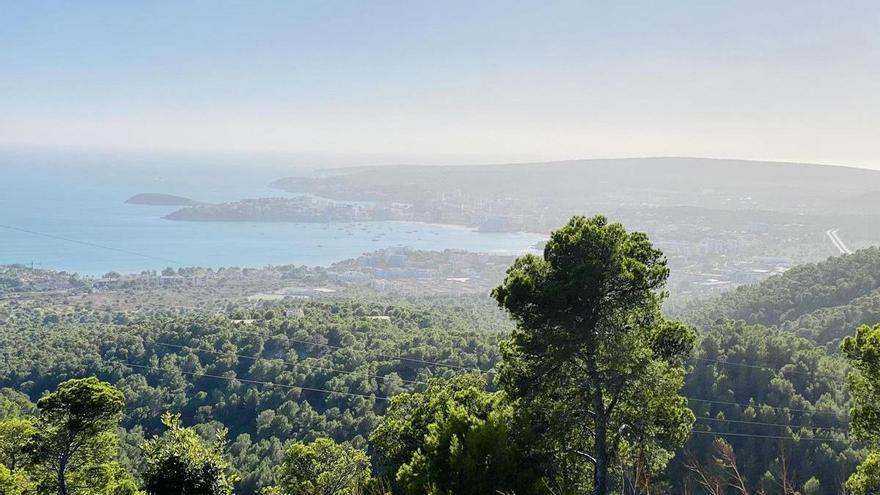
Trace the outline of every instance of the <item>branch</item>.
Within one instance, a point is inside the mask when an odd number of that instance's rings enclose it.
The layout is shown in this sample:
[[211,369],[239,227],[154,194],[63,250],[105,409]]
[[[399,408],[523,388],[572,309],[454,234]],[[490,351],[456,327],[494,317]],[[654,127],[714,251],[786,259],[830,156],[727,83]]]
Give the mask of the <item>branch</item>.
[[572,450],[572,452],[585,458],[593,464],[595,465],[597,462],[595,458],[591,455],[587,453],[580,450],[574,449],[576,450]]

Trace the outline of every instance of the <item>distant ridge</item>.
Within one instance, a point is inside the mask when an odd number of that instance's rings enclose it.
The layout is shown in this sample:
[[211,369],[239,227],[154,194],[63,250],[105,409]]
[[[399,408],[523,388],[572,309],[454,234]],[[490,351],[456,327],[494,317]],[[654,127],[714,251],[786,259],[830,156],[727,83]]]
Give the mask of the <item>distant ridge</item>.
[[606,199],[611,204],[626,206],[632,203],[648,202],[658,205],[687,205],[717,208],[748,208],[821,212],[839,211],[858,212],[858,205],[852,205],[849,198],[880,190],[880,171],[850,167],[818,164],[682,157],[595,159],[488,165],[400,165],[357,167],[335,169],[336,175],[320,177],[293,177],[276,180],[272,186],[291,192],[307,192],[335,199],[415,202],[437,191],[451,191],[471,197],[514,197],[547,198],[575,207],[594,205],[596,199]]
[[747,168],[754,166],[788,169],[792,167],[805,167],[817,170],[826,169],[864,172],[870,175],[880,174],[880,170],[870,168],[847,165],[827,164],[770,160],[761,160],[729,158],[694,157],[684,156],[649,156],[645,157],[599,158],[568,159],[564,160],[536,161],[480,164],[430,165],[401,163],[397,164],[355,166],[327,168],[324,172],[349,172],[381,168],[412,169],[429,169],[433,168],[452,169],[460,168],[489,169],[500,167],[510,168],[551,167],[584,166],[595,166],[618,165],[623,166],[659,164],[670,164],[684,166],[740,166]]

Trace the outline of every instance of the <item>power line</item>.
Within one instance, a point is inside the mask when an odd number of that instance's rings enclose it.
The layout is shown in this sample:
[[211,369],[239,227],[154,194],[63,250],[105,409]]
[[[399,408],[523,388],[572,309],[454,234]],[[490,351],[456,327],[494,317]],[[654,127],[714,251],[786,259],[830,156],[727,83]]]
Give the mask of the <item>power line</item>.
[[[333,394],[378,400],[387,401],[391,399],[387,397],[336,391],[316,388],[282,384],[271,382],[247,379],[227,377],[218,375],[206,374],[177,370],[181,374],[198,377],[208,378],[259,385],[278,386],[278,387],[329,394]],[[841,443],[848,443],[848,439],[808,438],[799,438],[791,436],[775,435],[764,435],[744,433],[728,432],[719,432],[693,429],[691,433],[696,434],[702,434],[716,436],[725,436],[781,440],[796,441],[812,441],[830,443],[834,442]],[[125,366],[155,371],[167,372],[167,370],[160,368],[124,362]]]
[[[453,369],[476,372],[484,374],[490,373],[490,370],[484,370],[478,367],[471,367],[431,361],[377,353],[374,355],[381,358],[397,360]],[[286,337],[288,341],[305,345],[311,345],[338,350],[348,349],[352,349],[365,352],[370,350],[369,348],[365,349],[358,349],[351,346],[341,346],[291,338],[284,334],[276,334],[260,332],[251,330],[235,328],[235,332],[242,333],[246,333],[264,338],[276,336],[282,336]]]
[[[747,407],[762,407],[780,411],[805,413],[812,414],[830,414],[837,415],[837,413],[830,411],[822,411],[776,406],[771,406],[766,404],[748,403],[743,403],[686,397],[690,401],[714,404]],[[478,371],[485,374],[489,372],[478,368],[474,368],[463,366],[404,357],[381,354],[376,355],[380,357],[429,365],[471,371]],[[323,347],[340,350],[342,349],[351,348],[351,346],[339,346],[297,339],[292,339],[288,338],[289,341],[303,344]],[[283,334],[275,334],[259,332],[251,330],[236,328],[234,332],[252,334],[263,338],[275,336],[287,336]],[[89,309],[111,313],[114,311],[94,308]],[[197,311],[203,311],[198,308],[185,308]],[[355,349],[364,352],[370,349]],[[253,359],[258,359],[248,356],[243,357]]]
[[787,412],[797,412],[815,414],[832,414],[836,415],[837,413],[830,411],[822,411],[801,409],[777,406],[770,406],[765,404],[747,403],[741,403],[706,399],[702,399],[690,397],[685,397],[690,401],[728,405],[734,405],[744,407],[755,407],[757,408],[762,407]]
[[[257,361],[272,361],[271,358],[243,355],[227,351],[220,351],[212,349],[202,348],[161,342],[145,337],[138,336],[146,342],[147,341],[160,346],[172,348],[232,356],[242,359]],[[352,375],[362,375],[371,378],[375,378],[384,380],[389,377],[386,375],[378,375],[355,371],[342,370],[315,365],[303,362],[290,362],[286,360],[282,360],[283,365],[294,367],[305,366],[311,369],[317,369],[336,373]],[[420,385],[427,385],[427,382],[413,380],[409,380],[401,378],[401,382]]]
[[[708,421],[765,426],[796,428],[802,429],[807,428],[825,431],[832,431],[846,433],[846,429],[798,424],[787,424],[740,420],[705,417],[697,417],[696,421]],[[230,352],[161,342],[143,337],[139,337],[145,341],[149,340],[157,345],[180,349],[189,349],[195,351],[229,355],[254,361],[261,360],[269,360],[268,358],[243,355]],[[311,365],[307,363],[291,363],[287,361],[282,361],[286,365],[295,367],[302,365],[317,369],[356,376],[362,374],[361,372],[336,369]],[[687,398],[690,400],[726,404],[730,405],[734,404],[748,408],[749,404],[731,403],[720,401],[709,401],[701,399]],[[364,376],[385,380],[387,376],[363,373]],[[426,382],[402,379],[403,382],[413,384],[426,385]],[[786,409],[790,411],[802,411],[807,412],[807,410],[797,410],[767,406],[776,409]],[[826,411],[808,411],[816,413],[829,413]]]
[[[202,378],[209,378],[230,381],[234,381],[251,384],[275,386],[290,389],[330,394],[336,394],[371,399],[389,401],[390,397],[363,394],[308,387],[293,385],[283,384],[272,382],[255,380],[242,378],[236,378],[210,374],[190,372],[180,370],[176,371],[182,374]],[[155,371],[168,372],[168,370],[156,367],[141,365],[120,361],[121,364],[131,367]]]
[[[732,362],[707,358],[691,357],[689,360],[709,362],[729,366],[742,367],[766,370],[769,371],[776,371],[785,373],[798,374],[809,376],[813,376],[815,373],[796,370],[788,370],[784,371],[780,368],[759,365],[755,364],[737,363]],[[786,363],[790,365],[795,363]]]
[[[291,385],[241,378],[235,378],[203,373],[188,372],[181,370],[177,370],[182,374],[198,377],[203,377],[261,385],[269,385],[292,389],[332,394],[333,393],[364,398],[373,398],[379,400],[389,400],[389,397],[370,395]],[[762,426],[785,427],[802,429],[807,428],[817,430],[846,433],[846,430],[830,427],[824,427],[805,425],[797,425],[763,422],[699,417],[695,420],[724,422],[726,423],[747,424]],[[788,436],[761,435],[729,432],[715,432],[700,430],[691,430],[695,433],[726,435],[744,437],[753,437],[779,439],[820,441],[826,440],[811,438],[798,439]],[[168,372],[165,369],[125,362],[125,366],[157,371]],[[186,346],[170,345],[171,347],[186,348]],[[156,342],[154,343],[162,345],[164,343]]]
[[[482,374],[488,374],[492,370],[484,370],[478,367],[471,367],[431,361],[384,354],[375,354],[375,356],[388,359],[410,362],[432,366],[454,369],[465,371],[478,372]],[[235,328],[233,332],[249,334],[265,338],[277,336],[282,336],[291,342],[322,347],[339,350],[350,348],[360,351],[368,351],[371,349],[358,349],[351,346],[339,346],[310,341],[289,338],[286,334],[276,334],[265,332],[261,332],[240,328]],[[101,308],[94,308],[80,307],[69,305],[69,307],[75,310],[103,312],[108,314],[117,315],[121,311]],[[184,309],[197,312],[203,312],[208,308],[201,308],[180,306],[176,309]],[[149,317],[146,315],[142,315],[144,318]],[[141,338],[145,337],[134,335]],[[417,382],[420,384],[425,382]]]
[[798,438],[790,436],[759,435],[751,434],[726,432],[720,432],[701,430],[692,430],[691,433],[698,434],[703,434],[715,436],[725,436],[742,437],[768,439],[787,440],[799,442],[802,441],[810,441],[832,443],[851,443],[846,439],[816,438]]
[[154,256],[126,249],[113,247],[86,241],[40,232],[9,225],[0,224],[0,228],[58,240],[97,248],[112,251],[128,254],[144,258],[167,262],[175,264],[182,264],[178,261]]
[[[375,354],[379,357],[388,359],[392,359],[422,364],[461,370],[466,371],[472,371],[486,374],[491,371],[475,367],[470,367],[445,363],[435,362],[405,357],[381,354]],[[348,348],[345,346],[339,346],[295,339],[288,339],[289,341],[307,345],[315,345],[339,350]]]
[[697,417],[696,421],[711,421],[718,422],[742,424],[762,426],[766,426],[783,427],[805,429],[810,429],[845,433],[849,430],[839,428],[829,427],[823,427],[799,424],[786,424],[755,421],[743,420],[736,420],[708,417]]
[[[796,370],[784,370],[776,367],[763,365],[743,363],[736,363],[724,360],[696,357],[690,357],[689,360],[709,362],[729,366],[750,368],[757,369],[809,376],[814,376],[815,372],[811,372]],[[471,367],[451,364],[390,355],[377,354],[377,356],[389,359],[393,359],[421,364],[477,372],[484,374],[488,374],[492,370],[485,370],[478,367]],[[289,341],[306,345],[312,345],[335,349],[343,349],[351,347],[349,346],[337,346],[310,341],[294,339],[288,337]],[[277,335],[279,334],[266,334],[244,329],[236,329],[237,332],[254,334],[263,337]],[[79,308],[75,306],[70,306],[75,309],[80,309],[106,312],[115,314],[119,312],[115,310],[96,308]],[[202,308],[182,306],[178,306],[174,309],[183,309],[198,312],[203,312],[208,308]],[[457,336],[466,336],[464,335],[449,334]]]
[[811,438],[798,438],[791,436],[787,436],[763,435],[742,433],[724,432],[719,432],[704,430],[692,430],[691,433],[698,434],[703,434],[715,436],[724,436],[743,437],[769,439],[784,440],[797,441],[811,441],[831,443],[832,442],[845,443],[849,443],[849,439]]
[[[488,374],[492,370],[484,370],[478,367],[472,367],[447,363],[431,361],[379,353],[374,355],[381,358],[397,360],[432,366],[454,369],[465,371],[478,372],[482,374]],[[369,348],[363,349],[358,349],[351,346],[340,346],[305,340],[291,338],[284,334],[275,334],[267,332],[261,332],[240,328],[235,328],[234,332],[239,333],[244,333],[257,336],[264,338],[278,336],[286,337],[288,341],[305,345],[310,345],[328,348],[337,350],[352,349],[365,352],[370,350]],[[203,311],[203,309],[190,307],[179,307],[183,309],[188,309],[192,311]],[[112,310],[89,308],[109,313],[117,313]]]
[[[808,428],[816,430],[841,432],[845,434],[846,430],[832,427],[825,427],[797,424],[786,424],[702,417],[697,417],[697,421],[711,421],[764,426],[799,428]],[[742,407],[768,407],[775,410],[819,414],[835,414],[829,411],[815,411],[758,404],[740,403],[686,397],[690,401],[727,405],[734,405]],[[218,354],[225,354],[256,361],[264,358],[242,355],[230,352],[165,343],[152,340],[157,345],[180,349],[187,349]],[[357,371],[340,370],[315,366],[316,369],[324,369],[328,371],[352,375],[358,375]],[[328,344],[320,344],[301,340],[289,339],[296,342],[326,346],[337,349],[344,349],[346,346],[332,346]],[[425,385],[425,382],[400,379],[407,383]],[[385,380],[385,376],[366,374],[365,376]],[[291,363],[284,361],[285,365],[295,366],[302,363]],[[267,335],[252,332],[264,337]],[[140,338],[147,340],[144,336]],[[301,364],[311,366],[305,363]]]

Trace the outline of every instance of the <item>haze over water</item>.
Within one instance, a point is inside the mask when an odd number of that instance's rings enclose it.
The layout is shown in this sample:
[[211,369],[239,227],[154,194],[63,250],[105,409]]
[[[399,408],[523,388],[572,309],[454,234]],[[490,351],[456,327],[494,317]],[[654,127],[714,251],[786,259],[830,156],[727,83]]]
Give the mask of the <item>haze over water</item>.
[[111,271],[127,272],[183,266],[221,267],[226,266],[256,267],[272,264],[325,265],[385,247],[404,246],[428,250],[458,249],[505,254],[521,253],[544,238],[540,235],[519,233],[478,233],[464,227],[398,222],[370,222],[353,224],[216,222],[174,222],[160,218],[177,207],[133,205],[124,203],[127,198],[142,191],[175,194],[206,202],[221,202],[255,197],[284,196],[284,192],[266,187],[269,182],[279,177],[312,173],[313,167],[238,162],[224,166],[187,157],[141,160],[130,157],[114,161],[64,157],[50,154],[18,154],[0,153],[0,168],[10,184],[0,199],[0,224],[29,232],[0,227],[0,264],[18,263],[95,275]]

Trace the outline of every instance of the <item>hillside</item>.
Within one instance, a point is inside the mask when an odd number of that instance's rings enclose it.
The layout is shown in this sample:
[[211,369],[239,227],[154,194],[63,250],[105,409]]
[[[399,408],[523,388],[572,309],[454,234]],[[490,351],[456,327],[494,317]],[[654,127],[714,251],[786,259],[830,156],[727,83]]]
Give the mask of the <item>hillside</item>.
[[490,369],[497,359],[497,343],[509,325],[496,310],[464,303],[411,305],[400,301],[392,306],[346,300],[259,308],[242,308],[225,315],[205,314],[171,318],[155,317],[135,319],[129,324],[78,323],[88,312],[61,315],[46,324],[47,312],[34,311],[30,322],[20,317],[15,325],[0,325],[0,393],[5,386],[27,394],[34,401],[66,379],[94,375],[112,383],[125,393],[127,408],[123,426],[128,430],[129,456],[139,456],[137,445],[145,437],[162,430],[158,419],[165,410],[181,412],[186,423],[222,423],[229,428],[234,465],[246,475],[235,493],[254,494],[257,488],[273,482],[272,467],[279,465],[284,446],[294,441],[328,437],[366,447],[365,438],[387,406],[387,396],[419,388],[431,377],[448,376],[473,368]]
[[[455,375],[474,368],[490,371],[498,361],[498,343],[512,330],[511,322],[487,299],[424,299],[416,303],[381,296],[374,301],[343,299],[277,304],[230,302],[224,310],[153,316],[109,314],[113,320],[96,320],[94,311],[17,306],[11,323],[0,327],[0,396],[5,386],[27,394],[32,402],[67,378],[95,375],[121,389],[126,397],[124,453],[133,465],[139,463],[139,442],[162,429],[157,417],[165,410],[181,412],[184,424],[224,425],[230,429],[230,455],[235,466],[244,476],[235,493],[250,494],[276,481],[273,473],[290,443],[325,436],[367,449],[366,437],[386,410],[386,397],[407,390],[421,390],[428,378]],[[715,432],[720,433],[738,450],[752,453],[742,471],[754,481],[773,468],[779,446],[774,440],[755,440],[747,435],[792,436],[811,439],[790,446],[793,469],[816,477],[831,495],[838,476],[851,472],[863,453],[846,439],[847,396],[844,391],[846,363],[809,340],[772,327],[724,321],[700,326],[701,339],[683,389],[697,418],[691,438],[669,467],[669,476],[675,487],[686,477],[686,452],[708,461]]]
[[[11,281],[0,331],[0,410],[5,407],[3,397],[14,397],[16,402],[35,401],[67,379],[94,375],[120,389],[127,399],[122,425],[123,461],[139,466],[143,439],[162,431],[158,416],[166,410],[180,413],[183,423],[205,430],[221,424],[229,429],[229,457],[243,477],[235,493],[250,495],[276,482],[275,473],[286,449],[295,442],[327,437],[373,452],[368,436],[387,412],[388,398],[403,392],[424,390],[429,379],[454,376],[474,369],[492,371],[500,359],[499,344],[514,326],[486,295],[453,297],[417,296],[407,289],[407,298],[362,290],[311,300],[260,301],[237,295],[239,290],[212,295],[212,303],[186,309],[150,303],[148,312],[131,301],[143,301],[143,291],[112,276],[95,280],[22,267],[9,267],[5,277]],[[862,446],[848,439],[850,400],[845,388],[848,364],[836,351],[836,341],[857,325],[877,321],[880,314],[880,249],[873,248],[814,264],[798,266],[763,283],[742,288],[678,313],[699,328],[699,343],[687,366],[683,392],[696,420],[687,443],[676,452],[664,476],[669,482],[669,493],[683,493],[689,459],[711,464],[714,438],[721,436],[738,452],[745,453],[740,469],[751,484],[769,483],[766,473],[776,472],[783,448],[799,486],[813,477],[822,489],[810,493],[832,494],[866,454]],[[108,306],[105,310],[85,301],[73,306],[72,293],[57,294],[57,286],[42,299],[18,291],[45,285],[44,277],[66,283],[92,283]],[[192,272],[202,280],[197,287],[174,285],[160,291],[218,291],[238,271]],[[279,277],[319,277],[322,273],[290,267],[274,274]],[[437,263],[438,253],[412,253],[427,263]],[[342,266],[347,272],[361,265],[353,259]],[[188,278],[186,270],[174,276],[182,285]],[[254,290],[248,279],[240,281],[243,290]],[[107,298],[115,290],[125,301]]]
[[880,188],[880,172],[866,169],[810,164],[682,157],[599,159],[536,163],[460,166],[416,166],[408,165],[338,169],[333,174],[318,178],[287,178],[276,180],[274,187],[293,192],[307,192],[331,198],[348,200],[414,202],[431,198],[442,193],[485,198],[508,197],[549,201],[570,206],[685,205],[724,208],[750,208],[805,212],[836,212],[859,213],[858,205],[845,199],[858,195],[869,195]]
[[742,320],[748,323],[780,327],[788,331],[811,339],[821,345],[834,344],[844,336],[851,334],[856,325],[863,324],[874,324],[880,321],[880,249],[874,247],[857,251],[851,255],[828,258],[826,261],[798,266],[755,285],[742,286],[719,297],[683,311],[678,316],[698,326],[705,326],[718,319]]

